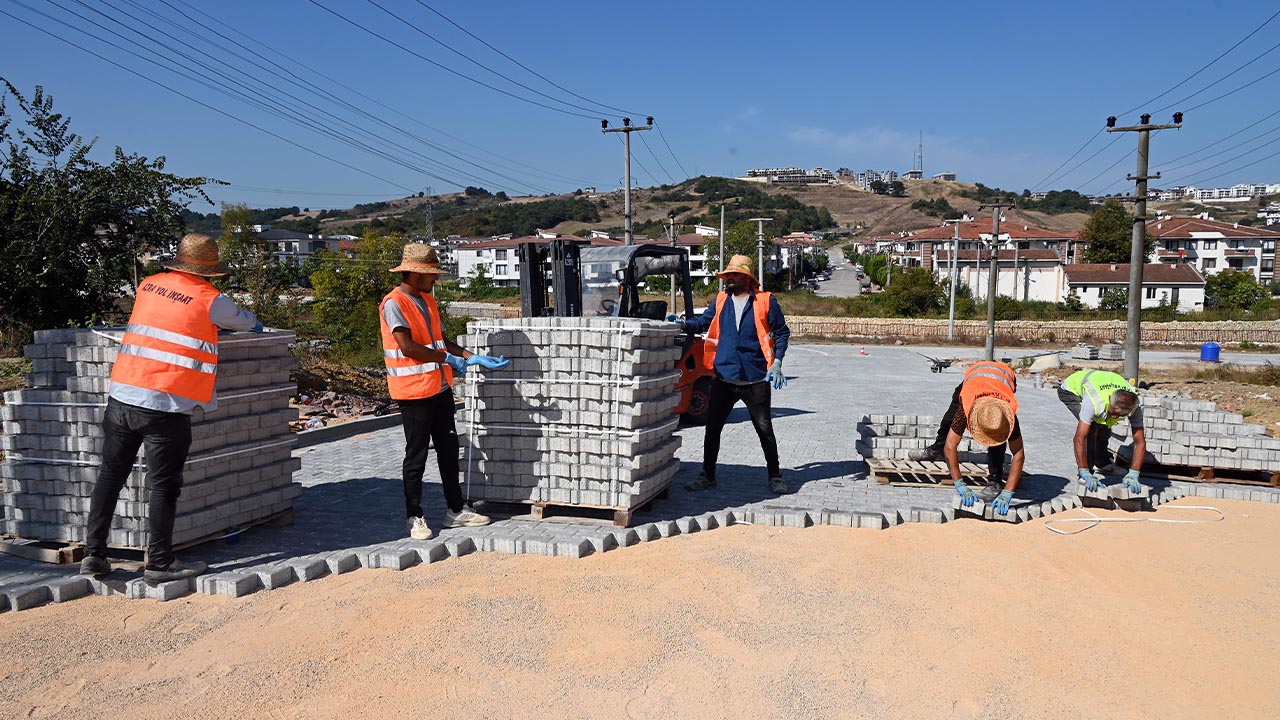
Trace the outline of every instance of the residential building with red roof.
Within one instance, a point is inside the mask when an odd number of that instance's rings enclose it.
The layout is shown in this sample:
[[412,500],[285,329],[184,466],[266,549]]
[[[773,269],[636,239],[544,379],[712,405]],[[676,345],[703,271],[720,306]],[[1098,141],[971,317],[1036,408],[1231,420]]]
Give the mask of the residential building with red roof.
[[1209,219],[1206,215],[1191,217],[1161,217],[1147,222],[1146,232],[1156,243],[1154,259],[1163,264],[1191,264],[1206,277],[1226,269],[1251,273],[1258,282],[1270,284],[1277,279],[1275,268],[1280,259],[1279,230],[1251,227]]
[[[1143,293],[1141,304],[1142,308],[1155,307],[1162,303],[1175,305],[1180,312],[1203,310],[1205,295],[1205,279],[1191,264],[1148,263],[1143,267]],[[1104,292],[1117,287],[1128,288],[1130,277],[1130,265],[1126,263],[1111,264],[1073,264],[1063,266],[1063,298],[1074,293],[1086,307],[1097,308]]]

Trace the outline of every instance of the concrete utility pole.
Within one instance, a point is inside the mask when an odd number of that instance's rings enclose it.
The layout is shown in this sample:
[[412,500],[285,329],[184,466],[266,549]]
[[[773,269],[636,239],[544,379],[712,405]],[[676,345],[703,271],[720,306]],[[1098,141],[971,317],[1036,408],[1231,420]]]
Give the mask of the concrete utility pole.
[[[677,280],[677,275],[673,274],[669,276],[670,282],[670,299],[669,312],[675,312],[677,297],[677,292],[676,288]],[[677,244],[677,238],[675,228],[674,214],[669,212],[669,222],[668,233],[670,246],[674,248]]]
[[434,201],[433,188],[430,186],[426,186],[423,191],[427,201],[424,208],[424,235],[427,239],[428,244],[434,237]]
[[1007,205],[997,202],[989,205],[985,204],[979,207],[979,211],[988,207],[993,209],[993,222],[990,249],[990,265],[988,283],[987,310],[987,330],[985,344],[984,359],[989,361],[994,360],[995,338],[996,333],[995,322],[995,305],[998,292],[998,247],[1000,236],[999,228],[1001,210]]
[[1145,260],[1145,229],[1148,180],[1160,178],[1160,173],[1148,176],[1150,131],[1155,130],[1180,128],[1183,115],[1180,111],[1173,114],[1174,124],[1156,125],[1150,124],[1151,114],[1141,114],[1139,126],[1116,127],[1117,118],[1113,116],[1107,118],[1107,132],[1138,132],[1137,173],[1126,178],[1136,181],[1134,222],[1133,222],[1124,369],[1124,376],[1136,385],[1138,379],[1141,327],[1141,308],[1143,297],[1143,275]]
[[959,225],[964,219],[944,220],[944,223],[953,225],[954,233],[952,248],[950,254],[949,283],[949,306],[948,329],[948,341],[954,341],[955,315],[955,298],[958,269],[958,251],[960,235]]
[[630,133],[637,131],[647,131],[653,128],[653,117],[646,117],[647,124],[643,126],[631,126],[631,118],[623,117],[623,127],[615,128],[608,128],[608,120],[601,120],[602,133],[620,132],[624,134],[625,170],[624,215],[624,223],[625,245],[633,245],[631,197],[631,172]]
[[763,222],[773,220],[773,218],[752,218],[749,220],[758,222],[758,241],[757,245],[758,253],[758,262],[757,271],[759,274],[760,289],[764,291],[765,287],[764,279],[765,275],[763,257],[764,238],[763,231]]
[[[725,206],[723,203],[720,208],[719,251],[719,272],[723,272],[725,261],[724,255],[725,249]],[[724,282],[722,278],[719,281],[719,291],[724,291]]]

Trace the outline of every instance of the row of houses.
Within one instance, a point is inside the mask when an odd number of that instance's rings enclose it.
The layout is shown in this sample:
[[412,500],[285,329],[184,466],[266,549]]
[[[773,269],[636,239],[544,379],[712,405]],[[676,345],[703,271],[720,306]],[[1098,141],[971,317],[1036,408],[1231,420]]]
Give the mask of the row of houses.
[[[1147,222],[1147,234],[1156,244],[1153,261],[1144,268],[1144,307],[1167,303],[1186,311],[1203,309],[1205,277],[1224,270],[1247,272],[1262,284],[1276,281],[1275,267],[1280,258],[1277,248],[1278,231],[1226,223],[1200,216],[1187,218],[1162,217]],[[1088,306],[1096,306],[1107,289],[1128,284],[1128,264],[1084,264],[1084,244],[1075,233],[1061,233],[1018,223],[1004,222],[997,239],[997,293],[1023,300],[1062,302],[1073,294]],[[866,238],[858,241],[866,253],[886,252],[898,266],[932,269],[945,276],[953,272],[977,294],[985,294],[990,278],[990,259],[986,251],[993,239],[991,218],[982,218],[888,238]]]

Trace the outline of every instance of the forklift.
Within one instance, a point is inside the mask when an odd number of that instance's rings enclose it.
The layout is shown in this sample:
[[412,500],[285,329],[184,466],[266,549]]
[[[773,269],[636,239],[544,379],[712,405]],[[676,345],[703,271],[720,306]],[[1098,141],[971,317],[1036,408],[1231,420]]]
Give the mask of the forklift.
[[[682,316],[687,318],[693,315],[693,298],[687,255],[679,248],[647,244],[610,247],[585,247],[580,242],[557,239],[541,243],[521,243],[517,248],[520,265],[521,308],[523,317],[611,317],[665,320],[669,310],[667,300],[640,300],[640,289],[644,278],[653,275],[674,275],[678,280],[684,306]],[[676,363],[681,375],[676,387],[680,394],[680,402],[675,411],[687,425],[701,425],[706,423],[713,370],[703,364],[703,339],[688,331],[682,341],[683,353]]]

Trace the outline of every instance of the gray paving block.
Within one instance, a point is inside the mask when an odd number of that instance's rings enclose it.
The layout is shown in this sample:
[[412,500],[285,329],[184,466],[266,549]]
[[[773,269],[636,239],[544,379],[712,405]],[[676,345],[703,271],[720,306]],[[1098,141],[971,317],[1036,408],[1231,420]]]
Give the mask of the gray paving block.
[[467,537],[451,537],[444,540],[443,543],[450,555],[454,557],[460,557],[476,551],[477,549],[476,545],[472,539]]
[[324,557],[314,556],[305,556],[284,561],[283,565],[290,568],[296,580],[300,582],[306,582],[317,579],[329,574],[328,564]]
[[294,568],[286,565],[277,565],[273,564],[253,567],[248,570],[256,575],[264,590],[272,590],[290,584],[294,581]]
[[595,552],[594,546],[590,540],[582,539],[576,540],[561,540],[553,543],[553,547],[554,555],[558,557],[577,558],[585,557]]
[[679,518],[674,522],[680,533],[689,534],[699,532],[701,528],[696,518],[689,516]]
[[417,551],[406,548],[387,548],[373,552],[368,556],[373,563],[364,567],[387,568],[400,571],[417,564],[420,560]]
[[150,599],[165,602],[189,595],[194,591],[195,579],[191,578],[162,583],[152,586],[147,583],[141,578],[135,578],[126,584],[126,597],[133,599]]
[[359,558],[355,552],[347,551],[338,551],[329,554],[324,558],[330,573],[336,575],[342,574],[356,570],[360,567]]
[[906,509],[908,522],[914,522],[936,524],[940,524],[946,522],[948,518],[941,509],[929,507],[917,507],[913,506]]
[[260,582],[257,574],[245,572],[220,572],[197,577],[196,584],[199,593],[209,595],[222,595],[235,598],[254,592],[259,588]]
[[589,540],[595,552],[606,552],[615,549],[619,547],[617,539],[610,533]]
[[646,542],[656,540],[663,537],[656,523],[647,523],[645,524],[636,526],[630,529],[636,533],[639,542]]
[[639,534],[634,528],[624,528],[610,531],[618,547],[629,547],[637,544],[641,542]]
[[6,588],[3,592],[8,604],[8,609],[12,611],[19,611],[45,604],[53,598],[49,588],[43,584],[37,585],[21,586],[10,588]]
[[85,596],[93,593],[93,587],[88,577],[77,577],[58,578],[47,583],[50,592],[51,598],[55,603],[59,603]]
[[454,556],[443,541],[435,540],[419,541],[412,540],[402,543],[401,547],[411,550],[417,554],[419,564],[431,564],[445,559],[449,557]]

